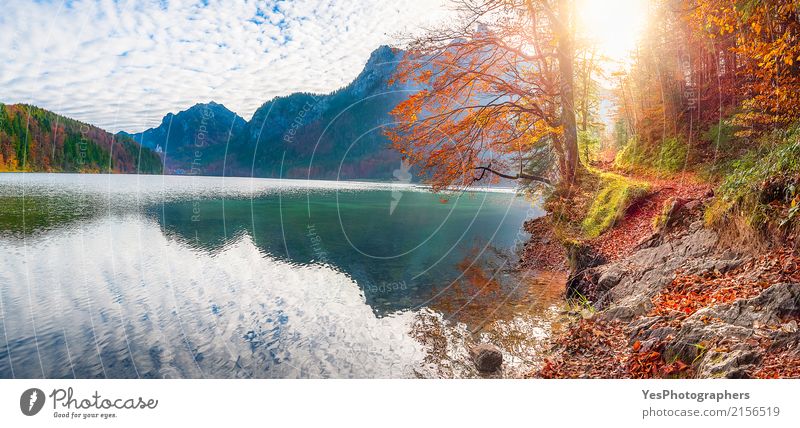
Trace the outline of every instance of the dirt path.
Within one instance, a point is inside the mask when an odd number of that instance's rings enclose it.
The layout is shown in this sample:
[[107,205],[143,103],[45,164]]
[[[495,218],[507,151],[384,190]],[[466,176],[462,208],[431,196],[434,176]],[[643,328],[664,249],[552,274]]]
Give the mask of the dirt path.
[[[650,183],[652,187],[651,193],[643,200],[628,209],[624,218],[620,221],[610,230],[589,242],[589,244],[593,247],[609,261],[614,261],[630,255],[637,244],[653,233],[653,221],[661,212],[666,202],[671,199],[682,199],[687,200],[698,199],[709,193],[711,186],[690,173],[683,173],[669,178],[661,178],[637,175],[621,174],[634,179]],[[611,171],[619,175],[619,171]]]

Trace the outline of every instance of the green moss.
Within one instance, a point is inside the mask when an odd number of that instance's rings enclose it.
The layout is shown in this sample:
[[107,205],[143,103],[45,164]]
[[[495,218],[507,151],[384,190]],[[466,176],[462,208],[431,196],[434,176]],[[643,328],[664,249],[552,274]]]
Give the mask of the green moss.
[[581,224],[583,233],[590,238],[596,237],[613,226],[616,222],[622,218],[629,207],[635,202],[646,195],[650,189],[648,184],[610,173],[602,173],[598,175],[601,183],[599,189],[592,202]]
[[639,166],[645,166],[649,164],[650,153],[647,147],[634,138],[630,138],[627,143],[617,153],[615,160],[615,166],[624,169],[630,169]]
[[658,215],[653,218],[652,226],[654,230],[658,230],[666,227],[672,213],[672,206],[675,202],[675,198],[669,198],[663,205],[661,210]]

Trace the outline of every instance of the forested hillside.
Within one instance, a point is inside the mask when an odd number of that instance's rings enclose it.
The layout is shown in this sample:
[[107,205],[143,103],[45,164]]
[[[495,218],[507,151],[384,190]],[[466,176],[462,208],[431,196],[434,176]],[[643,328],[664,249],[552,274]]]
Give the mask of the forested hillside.
[[0,104],[0,171],[58,172],[133,173],[157,174],[162,172],[161,159],[155,152],[141,147],[131,139],[123,136],[117,137],[99,128],[73,120],[34,106],[18,104],[12,105]]

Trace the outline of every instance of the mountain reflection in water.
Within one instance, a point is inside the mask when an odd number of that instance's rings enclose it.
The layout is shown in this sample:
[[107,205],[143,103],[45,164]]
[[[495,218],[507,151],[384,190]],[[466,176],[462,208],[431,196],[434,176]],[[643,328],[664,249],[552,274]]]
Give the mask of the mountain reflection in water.
[[43,174],[1,174],[0,179],[0,248],[5,256],[0,263],[0,305],[3,334],[0,338],[0,377],[224,377],[463,377],[476,375],[465,354],[466,346],[477,340],[493,340],[511,356],[504,375],[514,375],[534,363],[558,311],[561,279],[519,274],[513,269],[516,247],[527,238],[520,224],[542,212],[522,197],[502,192],[478,192],[449,195],[447,204],[427,191],[399,185],[203,177]]

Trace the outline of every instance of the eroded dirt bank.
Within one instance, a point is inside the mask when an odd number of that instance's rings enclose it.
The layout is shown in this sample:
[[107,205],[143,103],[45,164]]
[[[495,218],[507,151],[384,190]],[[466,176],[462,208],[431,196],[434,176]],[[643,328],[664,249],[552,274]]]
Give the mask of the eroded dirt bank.
[[[790,238],[787,244],[758,247],[728,240],[726,232],[703,227],[702,212],[711,194],[686,198],[669,198],[663,202],[667,216],[655,232],[641,233],[640,221],[624,221],[607,236],[625,236],[630,244],[619,249],[619,257],[608,257],[609,239],[580,246],[570,251],[571,270],[566,293],[573,301],[572,320],[568,329],[553,338],[550,354],[541,367],[529,373],[530,377],[602,378],[695,377],[705,378],[800,377],[800,271],[800,255]],[[532,266],[552,264],[554,248],[548,236],[528,246],[545,245],[546,251],[526,250],[522,263]],[[538,254],[548,255],[542,260],[524,260]],[[637,230],[625,230],[626,224],[636,224]],[[640,234],[634,244],[629,236]],[[652,218],[645,218],[646,224],[652,224]]]

